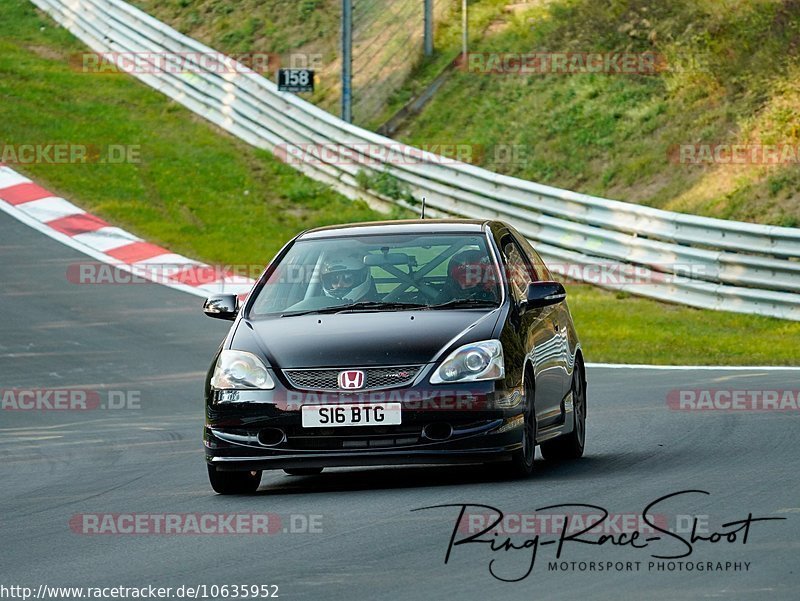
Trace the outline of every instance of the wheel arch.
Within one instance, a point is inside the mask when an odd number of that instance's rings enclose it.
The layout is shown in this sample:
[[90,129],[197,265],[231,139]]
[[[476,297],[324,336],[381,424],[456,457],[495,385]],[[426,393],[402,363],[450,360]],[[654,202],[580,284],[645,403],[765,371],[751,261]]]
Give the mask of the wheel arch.
[[524,394],[527,383],[530,382],[531,388],[533,392],[533,414],[535,420],[536,418],[535,402],[536,396],[536,383],[535,370],[532,362],[530,358],[526,358],[523,368],[523,377],[521,382]]
[[579,346],[575,353],[575,360],[574,365],[579,367],[581,375],[585,388],[587,384],[586,370],[585,366],[585,362],[582,350]]

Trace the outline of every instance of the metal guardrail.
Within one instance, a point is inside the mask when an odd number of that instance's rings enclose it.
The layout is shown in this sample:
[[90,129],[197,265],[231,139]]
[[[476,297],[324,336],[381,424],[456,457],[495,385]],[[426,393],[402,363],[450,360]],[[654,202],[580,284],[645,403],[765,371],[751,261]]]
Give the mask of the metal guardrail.
[[[736,222],[677,213],[580,194],[502,175],[420,151],[345,122],[294,95],[278,92],[275,84],[241,66],[233,73],[210,69],[190,55],[222,55],[171,28],[121,0],[31,0],[96,52],[119,53],[148,53],[177,56],[196,65],[190,73],[170,69],[132,72],[137,78],[248,143],[279,154],[300,171],[331,186],[348,197],[407,203],[403,198],[392,199],[363,187],[363,177],[392,176],[408,194],[426,197],[428,206],[441,213],[476,218],[499,217],[512,223],[533,242],[555,271],[611,289],[623,289],[634,294],[699,307],[800,320],[800,229]],[[388,153],[415,158],[407,161],[387,160]]]

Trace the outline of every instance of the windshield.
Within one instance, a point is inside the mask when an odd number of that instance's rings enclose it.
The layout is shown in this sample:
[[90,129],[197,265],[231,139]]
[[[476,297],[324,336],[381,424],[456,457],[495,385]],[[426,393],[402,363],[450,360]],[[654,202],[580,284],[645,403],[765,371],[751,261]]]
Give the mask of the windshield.
[[409,234],[385,236],[361,236],[300,240],[293,245],[258,292],[250,312],[250,317],[277,314],[285,315],[364,310],[398,310],[417,308],[424,309],[497,306],[501,298],[499,272],[484,235],[477,234]]

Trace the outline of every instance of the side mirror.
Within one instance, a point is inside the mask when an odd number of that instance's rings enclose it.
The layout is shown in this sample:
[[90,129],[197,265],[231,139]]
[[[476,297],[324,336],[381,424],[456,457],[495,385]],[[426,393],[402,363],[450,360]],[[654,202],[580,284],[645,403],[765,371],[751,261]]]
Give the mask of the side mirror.
[[529,310],[554,305],[559,303],[566,299],[566,291],[563,285],[559,282],[547,281],[529,283],[526,294],[526,300],[521,303],[521,309],[523,312]]
[[207,298],[204,303],[203,308],[205,315],[212,318],[229,320],[234,321],[239,310],[238,296],[230,294],[213,295]]

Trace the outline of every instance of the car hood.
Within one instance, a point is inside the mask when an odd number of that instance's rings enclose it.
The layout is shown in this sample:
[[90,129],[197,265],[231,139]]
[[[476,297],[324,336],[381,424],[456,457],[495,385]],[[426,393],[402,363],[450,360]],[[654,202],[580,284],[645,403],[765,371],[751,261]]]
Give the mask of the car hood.
[[395,312],[365,312],[325,315],[316,314],[271,318],[253,321],[242,320],[231,343],[231,348],[261,352],[275,368],[352,367],[375,365],[406,365],[427,363],[440,359],[439,355],[460,344],[491,338],[499,314],[500,308],[489,311],[456,310],[401,311]]

